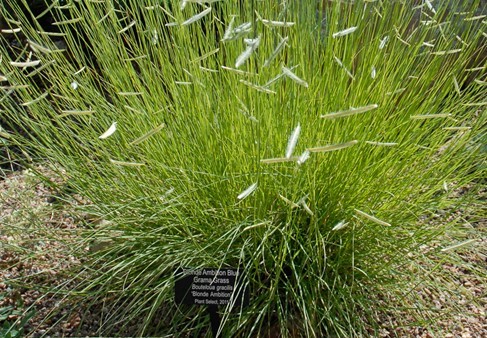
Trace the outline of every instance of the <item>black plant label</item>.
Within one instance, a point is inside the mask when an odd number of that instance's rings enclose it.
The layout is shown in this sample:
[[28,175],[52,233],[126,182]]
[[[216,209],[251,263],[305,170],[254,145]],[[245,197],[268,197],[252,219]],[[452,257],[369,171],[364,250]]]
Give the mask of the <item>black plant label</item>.
[[188,268],[178,268],[175,272],[175,301],[177,304],[198,305],[225,306],[230,304],[234,307],[248,306],[249,301],[249,295],[248,288],[245,287],[243,271],[235,268],[202,268],[198,269]]

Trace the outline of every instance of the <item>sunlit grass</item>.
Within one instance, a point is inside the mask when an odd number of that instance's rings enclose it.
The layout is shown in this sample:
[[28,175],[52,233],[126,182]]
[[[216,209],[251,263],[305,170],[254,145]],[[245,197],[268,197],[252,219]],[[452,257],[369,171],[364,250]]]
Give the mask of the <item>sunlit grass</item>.
[[[58,31],[53,36],[27,23],[27,18],[6,16],[14,30],[20,26],[24,35],[25,46],[16,49],[3,43],[0,73],[4,78],[0,108],[10,124],[23,133],[7,135],[17,144],[66,171],[70,187],[94,203],[88,211],[109,221],[86,232],[88,239],[109,243],[93,253],[88,276],[75,291],[95,303],[104,301],[111,306],[100,330],[139,318],[140,334],[167,333],[196,330],[207,325],[196,309],[174,307],[172,273],[177,267],[240,266],[246,270],[252,297],[250,308],[224,312],[224,335],[250,336],[278,330],[283,336],[349,336],[364,333],[363,319],[385,286],[392,291],[401,267],[409,261],[408,254],[445,231],[441,226],[418,225],[418,218],[450,203],[443,184],[462,186],[482,176],[480,140],[485,137],[485,63],[478,51],[484,38],[485,19],[477,19],[479,2],[460,2],[456,8],[413,6],[392,1],[382,2],[330,3],[324,8],[317,2],[221,2],[200,4],[189,0],[184,6],[146,1],[88,1],[52,5]],[[168,317],[156,328],[150,326],[159,310]],[[54,43],[61,34],[67,48]],[[17,13],[22,5],[8,1]]]

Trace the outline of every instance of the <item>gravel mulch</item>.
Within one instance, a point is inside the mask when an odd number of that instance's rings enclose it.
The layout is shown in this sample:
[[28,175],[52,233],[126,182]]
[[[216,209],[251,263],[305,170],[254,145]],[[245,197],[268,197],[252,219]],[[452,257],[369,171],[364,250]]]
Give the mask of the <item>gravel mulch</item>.
[[[67,309],[61,309],[63,296],[42,291],[67,282],[69,278],[63,273],[69,268],[80,264],[80,258],[73,255],[71,245],[79,232],[79,228],[83,226],[84,220],[71,211],[69,205],[62,203],[54,203],[55,192],[28,170],[7,175],[0,183],[0,293],[4,298],[0,300],[0,310],[8,306],[13,307],[7,321],[13,322],[22,316],[13,309],[33,311],[34,315],[23,328],[32,337],[39,337],[50,331],[48,336],[59,337],[72,337],[80,323],[80,315],[76,313],[64,318],[68,313]],[[36,169],[55,177],[45,168],[39,167]],[[58,310],[57,315],[51,317],[51,313]],[[4,324],[0,320],[0,327]]]

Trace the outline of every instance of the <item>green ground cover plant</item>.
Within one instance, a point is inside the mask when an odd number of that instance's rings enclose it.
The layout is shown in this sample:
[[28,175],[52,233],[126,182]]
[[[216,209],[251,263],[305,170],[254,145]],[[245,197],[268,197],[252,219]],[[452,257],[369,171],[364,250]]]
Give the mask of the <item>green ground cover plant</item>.
[[[451,199],[448,191],[480,180],[485,174],[485,55],[486,17],[480,1],[437,2],[363,1],[348,2],[174,1],[52,1],[45,13],[31,15],[25,2],[10,1],[2,13],[10,28],[0,32],[3,40],[15,33],[23,44],[2,43],[0,68],[2,129],[0,136],[35,158],[51,164],[68,181],[69,189],[90,201],[82,210],[104,221],[87,229],[79,250],[91,242],[89,262],[72,278],[80,283],[71,293],[91,304],[106,304],[100,332],[109,332],[112,327],[137,322],[139,335],[204,332],[209,325],[202,308],[176,306],[173,302],[173,273],[177,267],[242,267],[252,297],[249,308],[222,308],[222,336],[253,336],[277,333],[283,336],[349,336],[365,334],[364,319],[373,324],[381,296],[395,293],[410,274],[411,255],[456,224],[445,226],[426,222],[436,210],[467,201],[469,196]],[[56,19],[48,30],[35,23],[48,13]],[[470,243],[454,242],[441,249],[451,250]]]
[[[17,304],[5,306],[0,307],[0,322],[3,324],[0,327],[0,333],[2,337],[9,338],[20,338],[25,334],[24,327],[28,321],[35,313],[32,311],[25,312],[23,308],[23,304],[20,302]],[[0,293],[0,302],[5,298],[4,294]],[[17,321],[10,317],[16,317],[21,316],[23,317]]]

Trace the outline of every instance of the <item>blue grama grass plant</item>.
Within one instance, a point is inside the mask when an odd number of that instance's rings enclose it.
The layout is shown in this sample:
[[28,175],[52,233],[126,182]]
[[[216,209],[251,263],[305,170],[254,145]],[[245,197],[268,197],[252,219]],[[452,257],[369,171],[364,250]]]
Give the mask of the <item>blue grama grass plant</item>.
[[9,27],[0,33],[5,42],[13,33],[22,44],[1,44],[2,122],[10,126],[9,140],[56,168],[62,168],[71,188],[91,202],[82,209],[106,221],[88,229],[80,247],[87,241],[104,244],[90,251],[88,262],[74,279],[80,282],[72,294],[87,299],[86,304],[104,304],[99,333],[135,323],[139,335],[202,333],[209,324],[201,308],[176,306],[173,302],[173,271],[179,267],[242,267],[252,294],[249,308],[222,308],[222,336],[356,336],[367,334],[365,321],[373,324],[380,294],[395,292],[411,261],[408,255],[446,231],[441,225],[417,224],[420,217],[452,203],[443,185],[461,187],[486,174],[480,140],[485,139],[485,53],[486,19],[482,1],[433,2],[369,1],[126,1],[53,1],[47,12],[56,19],[49,32],[38,26],[23,2],[7,1],[10,11],[2,10]]

